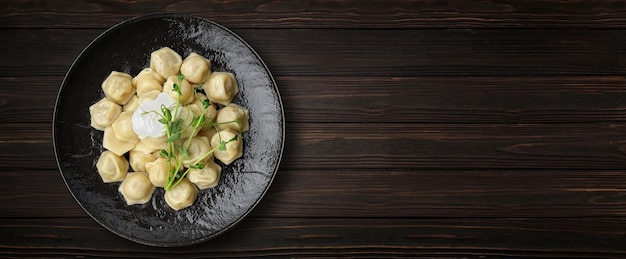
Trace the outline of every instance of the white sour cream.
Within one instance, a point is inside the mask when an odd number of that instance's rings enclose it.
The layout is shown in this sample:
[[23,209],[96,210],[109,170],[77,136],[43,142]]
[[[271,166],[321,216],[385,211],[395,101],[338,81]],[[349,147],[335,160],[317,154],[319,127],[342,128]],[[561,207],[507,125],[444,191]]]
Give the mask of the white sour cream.
[[[172,110],[176,104],[176,100],[172,98],[166,93],[160,93],[155,100],[143,102],[136,110],[131,117],[133,131],[137,134],[140,139],[145,139],[146,137],[159,138],[165,136],[167,132],[166,126],[158,121],[161,117],[162,113],[161,108],[164,106]],[[175,115],[171,115],[178,117],[179,114]]]

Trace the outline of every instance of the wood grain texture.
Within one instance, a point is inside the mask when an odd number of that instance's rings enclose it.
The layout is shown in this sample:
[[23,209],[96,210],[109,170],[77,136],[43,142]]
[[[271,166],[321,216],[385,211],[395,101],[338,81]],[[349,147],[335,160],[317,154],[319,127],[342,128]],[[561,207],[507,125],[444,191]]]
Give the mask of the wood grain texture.
[[[173,0],[101,1],[97,0],[57,1],[8,0],[0,2],[0,152],[0,175],[4,184],[0,191],[0,257],[145,257],[156,258],[207,257],[449,257],[626,258],[626,76],[626,2],[610,0],[589,1],[523,0],[437,1],[361,1],[257,0],[199,1]],[[251,214],[233,229],[214,240],[190,247],[169,249],[143,246],[118,237],[96,223],[82,210],[65,185],[56,165],[52,140],[52,109],[63,77],[79,53],[104,30],[126,19],[153,12],[180,12],[208,18],[233,30],[257,51],[275,77],[284,102],[286,122],[286,146],[280,168],[268,192]]]
[[[478,124],[415,124],[393,123],[371,124],[347,123],[339,124],[290,123],[286,131],[286,143],[281,168],[288,169],[418,169],[559,169],[569,170],[598,169],[620,170],[624,168],[624,153],[626,149],[624,135],[626,125],[618,123],[490,125]],[[38,124],[0,124],[0,147],[8,152],[0,154],[0,170],[57,169],[51,139],[51,125]]]
[[565,1],[547,0],[542,1],[504,0],[494,1],[490,0],[471,2],[456,0],[443,2],[433,1],[384,1],[380,0],[363,2],[354,0],[348,1],[275,1],[265,0],[245,1],[241,0],[221,1],[175,1],[171,0],[151,1],[75,1],[70,5],[58,0],[41,3],[13,0],[0,3],[0,27],[9,28],[101,28],[111,26],[123,20],[148,13],[161,12],[178,12],[196,15],[217,21],[229,27],[248,28],[387,28],[501,28],[537,27],[544,28],[622,28],[626,26],[626,7],[622,1]]
[[[626,176],[625,171],[547,170],[349,170],[286,170],[280,169],[266,195],[249,217],[286,218],[407,218],[510,217],[539,217],[543,218],[576,217],[623,217],[626,213],[626,198],[623,180]],[[65,186],[60,173],[55,170],[0,171],[6,185],[0,192],[0,218],[32,218],[42,214],[51,217],[87,217]]]
[[[339,122],[358,123],[471,123],[498,124],[539,123],[567,123],[626,122],[626,80],[623,76],[511,77],[430,77],[330,76],[321,78],[316,76],[276,76],[276,81],[280,90],[288,123],[335,123]],[[0,121],[7,123],[51,123],[56,94],[64,77],[59,76],[38,76],[34,77],[0,77]],[[98,86],[93,86],[95,90],[99,90]]]
[[623,236],[626,224],[623,219],[602,218],[598,219],[517,219],[513,218],[471,219],[301,219],[269,218],[248,218],[231,231],[208,242],[184,248],[154,248],[132,243],[114,235],[87,218],[67,219],[45,218],[41,219],[0,219],[0,231],[1,255],[10,256],[47,257],[84,255],[96,257],[143,257],[160,258],[183,257],[215,257],[288,256],[307,257],[318,256],[374,257],[421,256],[456,257],[559,257],[612,258],[626,256],[623,250]]
[[[406,76],[560,76],[602,75],[622,76],[624,72],[623,66],[626,55],[622,42],[626,42],[626,33],[622,30],[552,30],[548,29],[490,30],[367,30],[347,29],[319,30],[297,29],[284,30],[274,29],[240,29],[235,31],[256,50],[275,76],[385,76],[389,77]],[[103,31],[99,29],[84,30],[80,29],[23,30],[9,29],[0,31],[0,36],[6,40],[0,47],[4,57],[0,60],[0,76],[10,77],[31,76],[63,76],[81,50],[85,47]],[[46,52],[35,52],[34,49],[46,49]]]

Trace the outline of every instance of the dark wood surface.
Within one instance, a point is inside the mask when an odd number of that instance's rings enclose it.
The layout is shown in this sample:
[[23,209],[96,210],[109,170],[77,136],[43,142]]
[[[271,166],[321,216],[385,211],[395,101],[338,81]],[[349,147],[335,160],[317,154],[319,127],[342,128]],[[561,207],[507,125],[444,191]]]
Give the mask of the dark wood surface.
[[[0,257],[147,257],[352,256],[537,257],[626,258],[626,1],[615,1],[275,1],[10,1],[0,1],[0,226]],[[283,98],[286,120],[286,146],[281,166],[269,192],[251,214],[231,231],[208,242],[185,248],[156,248],[130,242],[102,228],[81,209],[64,184],[55,161],[51,134],[53,105],[64,74],[83,48],[104,30],[126,19],[154,12],[180,12],[208,18],[233,30],[254,47],[273,73]]]

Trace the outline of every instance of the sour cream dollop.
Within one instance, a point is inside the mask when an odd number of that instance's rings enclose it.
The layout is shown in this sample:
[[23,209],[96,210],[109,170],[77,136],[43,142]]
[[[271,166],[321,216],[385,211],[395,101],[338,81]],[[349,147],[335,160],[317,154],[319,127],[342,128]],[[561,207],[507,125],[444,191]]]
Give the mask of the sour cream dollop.
[[163,106],[172,110],[176,104],[176,100],[172,98],[166,93],[160,93],[154,101],[146,101],[140,104],[131,117],[133,131],[137,134],[140,139],[145,139],[146,137],[159,138],[165,136],[167,132],[166,126],[158,121],[161,117],[162,113],[161,109]]

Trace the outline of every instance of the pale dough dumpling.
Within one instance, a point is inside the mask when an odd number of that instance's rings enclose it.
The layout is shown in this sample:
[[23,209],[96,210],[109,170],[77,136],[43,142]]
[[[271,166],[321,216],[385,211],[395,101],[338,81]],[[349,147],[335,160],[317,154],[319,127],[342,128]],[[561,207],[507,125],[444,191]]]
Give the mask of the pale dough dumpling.
[[[195,116],[201,115],[203,111],[204,112],[206,119],[207,123],[208,122],[215,119],[217,115],[217,110],[216,105],[209,101],[207,97],[204,94],[200,93],[196,93],[196,97],[193,102],[187,105],[188,108],[192,111]],[[209,104],[207,108],[204,107],[203,101],[207,100]]]
[[209,188],[214,187],[218,184],[221,174],[221,167],[212,160],[208,160],[204,165],[203,169],[190,169],[190,170],[187,176],[189,180],[193,183],[200,189],[205,189]]
[[233,74],[228,72],[213,72],[205,84],[204,82],[203,88],[209,99],[214,102],[224,105],[228,105],[239,91],[238,84]]
[[110,151],[104,151],[100,156],[96,164],[97,170],[102,179],[106,183],[117,182],[122,181],[125,177],[127,173],[129,168],[129,164],[127,160],[122,156],[117,155]]
[[89,109],[91,117],[91,126],[96,129],[101,131],[112,124],[118,117],[122,111],[122,107],[119,105],[111,101],[105,97],[96,103],[90,106]]
[[127,174],[126,177],[121,184],[118,189],[125,199],[128,205],[140,204],[144,204],[151,200],[155,187],[150,181],[147,174],[144,172],[133,172]]
[[167,180],[169,172],[170,165],[165,158],[158,158],[153,161],[145,164],[146,172],[148,173],[150,181],[152,184],[158,187],[163,187]]
[[[180,100],[180,104],[188,104],[194,100],[194,93],[195,91],[192,85],[185,78],[179,83],[177,76],[169,76],[163,86],[163,91],[176,100]],[[181,94],[175,91],[173,87],[174,83],[175,84],[179,85]]]
[[128,152],[135,147],[137,142],[129,142],[121,140],[116,137],[115,132],[111,126],[105,128],[104,132],[103,141],[103,147],[108,150],[120,156],[121,156]]
[[184,178],[179,184],[169,191],[165,191],[165,200],[168,205],[173,209],[177,211],[192,205],[197,197],[198,190],[197,187],[186,178]]
[[132,82],[136,89],[136,95],[140,97],[145,93],[155,90],[162,91],[163,78],[157,73],[150,68],[144,68],[138,75],[133,78]]
[[185,77],[189,82],[196,84],[206,82],[211,72],[211,62],[207,59],[202,56],[195,53],[191,53],[188,57],[184,59],[180,69],[180,71]]
[[110,75],[105,79],[101,86],[107,98],[116,103],[122,105],[128,102],[135,93],[135,89],[132,83],[132,77],[128,74],[116,71],[112,71]]
[[123,111],[131,113],[133,113],[137,108],[140,104],[139,100],[141,100],[135,95],[124,105],[123,106]]
[[151,53],[150,64],[150,68],[159,74],[161,77],[166,78],[178,74],[182,63],[182,59],[180,55],[176,52],[168,47],[164,47]]
[[112,125],[112,127],[115,133],[116,138],[120,140],[133,143],[137,143],[139,139],[137,135],[132,128],[132,121],[131,117],[133,113],[129,112],[122,112],[120,115]]
[[226,150],[222,150],[216,149],[213,154],[215,158],[227,165],[231,163],[235,160],[243,155],[243,144],[242,137],[235,132],[229,129],[225,129],[220,131],[213,136],[210,143],[213,148],[218,147],[222,141],[227,142],[234,137],[237,136],[237,140],[235,140],[226,144]]
[[147,171],[146,168],[146,164],[155,160],[157,159],[152,155],[151,151],[150,153],[148,153],[135,148],[129,151],[129,161],[131,168],[135,171]]
[[167,136],[166,136],[158,138],[149,137],[145,137],[147,138],[141,140],[140,142],[142,142],[146,147],[150,149],[155,150],[167,149],[167,145],[166,140],[167,142]]
[[236,104],[232,103],[227,106],[219,110],[216,120],[220,129],[231,129],[237,132],[245,132],[249,130],[249,114],[248,110]]
[[[203,159],[199,160],[204,154],[211,150],[209,139],[206,137],[201,136],[199,137],[194,137],[190,140],[190,144],[187,150],[190,159],[184,159],[182,162],[185,167],[189,167],[189,166],[197,163],[202,164],[209,159],[212,158],[212,154]],[[188,140],[184,140],[186,141],[182,143],[184,143]]]

